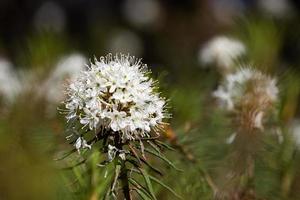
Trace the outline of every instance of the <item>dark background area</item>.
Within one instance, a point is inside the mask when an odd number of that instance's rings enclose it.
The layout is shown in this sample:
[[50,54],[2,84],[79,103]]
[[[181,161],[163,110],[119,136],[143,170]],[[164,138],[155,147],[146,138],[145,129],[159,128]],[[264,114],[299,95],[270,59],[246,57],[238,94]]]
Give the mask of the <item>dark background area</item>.
[[[175,68],[195,62],[196,53],[200,45],[214,35],[231,33],[236,24],[237,19],[246,21],[258,17],[274,22],[278,29],[284,30],[283,45],[281,49],[281,54],[290,65],[300,62],[298,58],[300,42],[297,36],[299,31],[299,1],[287,1],[293,12],[287,11],[286,16],[275,16],[262,9],[259,1],[249,0],[226,0],[200,1],[194,0],[182,1],[178,0],[154,1],[159,11],[154,20],[148,24],[137,26],[128,19],[125,9],[127,1],[107,0],[77,0],[47,1],[18,1],[2,0],[0,4],[0,51],[2,56],[8,57],[14,61],[19,57],[20,49],[25,50],[29,38],[31,38],[38,34],[49,32],[53,33],[64,41],[70,48],[80,50],[91,56],[99,56],[108,52],[106,41],[109,36],[121,30],[128,30],[135,34],[141,40],[142,52],[139,56],[143,57],[147,61],[161,63],[171,68]],[[139,12],[135,9],[130,12]]]

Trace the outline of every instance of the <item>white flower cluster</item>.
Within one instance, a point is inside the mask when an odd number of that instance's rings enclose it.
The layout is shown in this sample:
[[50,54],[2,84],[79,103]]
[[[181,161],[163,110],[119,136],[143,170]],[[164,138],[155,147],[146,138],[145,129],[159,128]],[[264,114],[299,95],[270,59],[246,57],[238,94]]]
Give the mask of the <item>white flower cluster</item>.
[[[228,110],[232,110],[240,103],[241,99],[246,98],[249,91],[251,92],[251,95],[260,95],[256,97],[259,98],[263,101],[276,102],[278,94],[278,89],[276,85],[276,80],[269,77],[260,72],[250,68],[243,68],[236,72],[232,74],[228,74],[225,78],[223,85],[220,85],[217,90],[212,95],[217,98],[222,106]],[[262,103],[264,102],[259,102]]]
[[86,71],[83,71],[75,81],[71,83],[68,89],[68,98],[65,103],[68,110],[67,120],[76,119],[83,125],[87,126],[92,130],[97,130],[101,127],[111,131],[121,133],[123,139],[133,140],[138,138],[147,136],[151,130],[156,130],[162,122],[163,118],[167,116],[165,112],[165,107],[166,103],[164,99],[159,96],[155,89],[153,80],[148,77],[149,72],[146,66],[133,56],[118,55],[114,56],[110,55],[101,58],[90,65]]
[[276,80],[271,78],[260,72],[250,68],[243,68],[234,74],[230,74],[225,77],[224,84],[220,86],[213,94],[219,101],[223,107],[230,111],[235,111],[232,113],[236,114],[236,120],[238,120],[238,124],[244,129],[250,130],[257,129],[264,130],[264,125],[263,127],[264,122],[267,118],[266,115],[273,113],[274,109],[274,103],[276,102],[278,94],[278,89],[276,85]]
[[227,69],[232,68],[235,59],[244,54],[245,54],[246,50],[244,44],[237,40],[223,36],[219,36],[214,38],[210,41],[199,51],[198,58],[201,63],[205,65],[210,64],[215,64],[220,68]]

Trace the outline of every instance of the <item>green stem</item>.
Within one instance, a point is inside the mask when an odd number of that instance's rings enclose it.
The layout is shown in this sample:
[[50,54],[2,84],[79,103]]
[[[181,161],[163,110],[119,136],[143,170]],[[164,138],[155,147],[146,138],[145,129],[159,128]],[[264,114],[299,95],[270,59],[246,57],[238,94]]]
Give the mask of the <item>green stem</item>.
[[[129,184],[129,180],[128,177],[126,163],[125,165],[126,160],[121,160],[123,159],[118,158],[118,162],[121,164],[120,179],[122,184],[122,188],[125,200],[132,200],[130,192]],[[117,134],[114,140],[115,145],[118,149],[122,150],[124,144],[118,134]]]
[[121,168],[121,175],[120,177],[122,184],[123,193],[126,200],[130,200],[132,199],[130,194],[129,181],[128,177],[127,170],[125,163],[125,161],[122,161]]

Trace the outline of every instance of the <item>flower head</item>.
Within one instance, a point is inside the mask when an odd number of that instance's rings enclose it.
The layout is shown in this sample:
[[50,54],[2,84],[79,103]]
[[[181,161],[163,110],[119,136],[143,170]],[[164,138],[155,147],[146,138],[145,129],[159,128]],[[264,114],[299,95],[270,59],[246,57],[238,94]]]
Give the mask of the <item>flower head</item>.
[[226,76],[223,84],[219,86],[219,88],[212,94],[219,100],[221,104],[229,110],[232,110],[236,106],[241,103],[241,101],[248,98],[249,100],[250,95],[256,96],[259,101],[267,103],[267,102],[271,103],[277,101],[278,89],[276,85],[276,80],[271,78],[272,77],[267,76],[260,72],[250,68],[243,68],[235,73]]
[[222,69],[227,70],[233,67],[232,65],[234,64],[234,60],[245,53],[246,51],[244,44],[239,41],[235,39],[232,39],[224,36],[220,36],[215,38],[214,38],[205,45],[204,48],[199,51],[199,61],[205,65],[210,64],[216,64],[218,68]]
[[221,105],[230,111],[238,111],[241,122],[256,128],[261,129],[263,128],[263,120],[267,111],[271,109],[277,100],[278,93],[278,89],[276,85],[276,80],[260,72],[250,68],[243,68],[236,72],[226,76],[224,82],[213,94],[217,99]]
[[142,137],[148,136],[151,130],[156,130],[162,122],[163,118],[167,117],[165,110],[166,101],[155,91],[154,81],[148,77],[149,72],[146,65],[139,60],[132,56],[119,54],[114,57],[110,54],[91,63],[87,70],[81,73],[76,80],[71,83],[67,91],[68,95],[65,105],[68,111],[67,120],[78,120],[83,126],[87,126],[92,130],[97,130],[101,127],[111,131],[120,133],[123,139],[133,140]]

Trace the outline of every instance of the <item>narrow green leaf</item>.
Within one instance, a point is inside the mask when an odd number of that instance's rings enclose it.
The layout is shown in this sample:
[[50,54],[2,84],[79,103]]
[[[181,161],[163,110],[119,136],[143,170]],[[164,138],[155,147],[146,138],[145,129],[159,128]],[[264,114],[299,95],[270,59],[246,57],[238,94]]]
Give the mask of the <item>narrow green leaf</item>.
[[77,163],[72,166],[60,168],[63,170],[72,170],[72,169],[77,167],[83,164],[85,164],[86,160],[86,159],[83,160]]
[[170,161],[164,156],[161,154],[159,154],[149,149],[145,149],[145,151],[153,155],[158,157],[162,160],[166,162],[168,164],[175,169],[179,171],[184,171],[178,168]]
[[150,141],[147,141],[154,150],[159,154],[161,153],[159,147],[154,143]]
[[175,192],[175,191],[165,184],[158,179],[150,175],[149,174],[149,178],[162,186],[168,190],[175,196],[180,199],[182,199],[182,197]]
[[[181,199],[183,198],[179,195],[173,190],[168,186],[162,182],[158,179],[150,175],[148,175],[150,179],[154,181],[164,187],[177,197],[180,199]],[[134,169],[131,171],[139,174],[141,174],[141,172],[135,169]]]
[[73,168],[73,172],[77,179],[80,185],[83,186],[85,185],[84,177],[82,176],[82,172],[83,173],[81,169],[77,168]]
[[169,145],[161,141],[157,140],[154,142],[159,144],[157,145],[160,145],[167,149],[172,151],[176,151],[176,149],[175,149]]
[[139,168],[139,170],[142,174],[142,176],[143,176],[146,183],[147,187],[149,191],[149,192],[153,198],[155,200],[157,200],[155,196],[151,181],[147,172],[143,169]]
[[114,192],[117,181],[120,173],[121,167],[121,165],[117,164],[115,170],[115,174],[113,183],[111,189],[112,192]]
[[140,197],[144,200],[150,200],[152,199],[148,198],[148,196],[144,193],[145,192],[137,188],[135,190]]
[[158,170],[158,169],[154,167],[149,163],[145,160],[143,159],[141,159],[143,163],[144,163],[153,171],[161,176],[163,176],[163,173]]
[[75,149],[73,149],[71,150],[60,157],[56,158],[54,158],[54,161],[57,161],[62,160],[72,154],[78,150]]
[[143,199],[147,199],[148,200],[148,199],[153,200],[152,196],[151,196],[145,187],[140,184],[135,180],[133,178],[129,178],[129,182],[137,188],[134,189],[138,190],[140,190],[136,192],[141,192],[144,197]]

